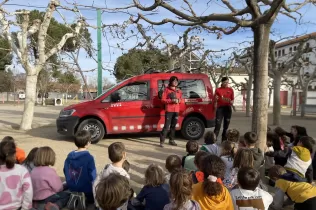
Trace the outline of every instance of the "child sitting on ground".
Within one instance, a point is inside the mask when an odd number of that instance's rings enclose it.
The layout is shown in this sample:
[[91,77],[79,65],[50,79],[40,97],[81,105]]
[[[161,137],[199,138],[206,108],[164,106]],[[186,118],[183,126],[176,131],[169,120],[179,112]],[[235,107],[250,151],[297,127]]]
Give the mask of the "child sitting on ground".
[[211,131],[209,131],[205,134],[204,139],[205,144],[199,149],[202,151],[209,152],[207,153],[213,154],[219,156],[220,156],[220,146],[216,144],[216,140],[217,141],[215,133]]
[[209,155],[204,158],[202,162],[203,166],[203,172],[205,177],[204,182],[200,182],[197,184],[193,185],[192,199],[196,201],[200,204],[202,210],[211,210],[209,209],[216,210],[233,210],[233,205],[231,197],[227,188],[223,185],[222,180],[224,176],[226,167],[224,163],[221,158],[214,155]]
[[277,158],[287,158],[287,161],[284,167],[288,171],[287,176],[288,176],[287,180],[292,181],[306,181],[305,176],[306,174],[307,176],[307,180],[311,183],[313,179],[312,174],[306,173],[308,169],[312,167],[311,164],[312,163],[311,156],[315,142],[314,142],[313,138],[305,136],[301,137],[297,145],[298,146],[293,146],[292,149],[287,149],[283,151],[273,152],[269,152],[264,155],[271,156]]
[[63,192],[63,185],[61,180],[59,176],[57,175],[56,170],[50,167],[55,165],[56,155],[54,151],[50,147],[42,147],[38,149],[35,156],[34,163],[35,167],[31,173],[31,178],[33,186],[33,199],[37,204],[43,203],[47,206],[54,206],[61,209],[61,208],[65,207],[68,201],[70,194],[66,192]]
[[[236,145],[232,142],[227,140],[223,142],[222,141],[221,148],[221,154],[220,158],[222,159],[226,166],[225,172],[224,181],[229,179],[230,178],[233,166],[234,156],[234,145]],[[224,183],[225,185],[225,182]]]
[[89,153],[88,148],[90,144],[91,140],[91,135],[89,131],[84,130],[77,133],[75,140],[75,144],[78,149],[69,153],[65,161],[64,166],[64,173],[66,181],[67,188],[72,192],[82,192],[84,193],[88,203],[94,203],[94,200],[92,186],[94,181],[96,177],[96,169],[94,160],[93,156]]
[[27,168],[30,173],[35,167],[34,162],[34,160],[35,156],[38,149],[38,147],[36,147],[32,149],[29,153],[25,160],[23,161],[22,165]]
[[28,170],[24,167],[16,163],[16,159],[15,155],[16,151],[16,144],[12,141],[1,141],[0,144],[0,205],[0,209],[32,209],[32,201],[33,191],[31,179]]
[[191,200],[192,186],[192,180],[189,173],[188,173],[184,170],[179,170],[181,171],[174,172],[171,176],[170,180],[171,202],[164,207],[164,210],[173,210],[175,209],[180,210],[200,210],[200,208],[199,204],[195,201]]
[[241,148],[247,148],[246,142],[245,141],[244,136],[240,136],[238,143],[238,149]]
[[285,195],[295,204],[294,207],[295,210],[316,210],[316,187],[308,183],[304,182],[296,182],[288,181],[282,177],[288,172],[281,166],[276,165],[272,167],[269,171],[269,176],[271,180],[275,181],[276,192],[273,198],[273,202],[271,206],[270,205],[271,209],[277,210],[282,209],[284,203],[284,199]]
[[[130,175],[124,170],[123,165],[126,159],[126,150],[124,144],[120,142],[113,142],[108,148],[108,154],[109,158],[112,163],[111,164],[107,164],[104,168],[96,178],[93,184],[93,188],[94,198],[96,198],[95,189],[101,179],[106,177],[112,173],[116,172],[117,173],[129,179],[130,179]],[[97,202],[95,202],[95,205],[98,206]]]
[[182,166],[181,160],[179,156],[177,155],[171,155],[169,156],[168,156],[166,160],[165,167],[166,168],[168,172],[165,177],[166,183],[170,184],[169,183],[169,182],[171,174],[172,173],[178,170],[181,170]]
[[[264,152],[266,153],[267,152],[274,152],[274,141],[275,141],[274,139],[278,140],[278,138],[277,134],[276,134],[272,132],[268,132],[267,134],[267,138],[265,150]],[[267,175],[269,169],[273,166],[275,161],[274,162],[274,157],[264,156],[265,160],[265,172],[266,172],[265,174]]]
[[224,180],[224,185],[230,190],[232,189],[238,184],[237,179],[238,172],[240,168],[247,167],[253,167],[253,161],[254,163],[253,155],[252,151],[248,149],[244,148],[245,149],[240,149],[238,150],[236,155],[235,155],[233,163],[233,167],[231,171],[231,174],[229,178]]
[[[26,154],[24,150],[16,146],[16,162],[20,164],[22,164],[26,157]],[[4,137],[2,141],[11,141],[15,143],[16,145],[16,143],[13,137],[9,136],[5,136],[7,137]]]
[[274,130],[277,135],[278,135],[280,144],[280,149],[283,150],[285,149],[285,144],[286,146],[287,140],[286,133],[284,129],[280,127],[276,127]]
[[194,163],[194,159],[197,152],[198,152],[199,148],[198,142],[196,141],[190,140],[192,141],[188,141],[186,145],[186,150],[188,154],[182,158],[182,167],[188,171],[196,171],[197,169]]
[[127,208],[128,201],[130,197],[130,187],[129,180],[125,177],[115,172],[110,174],[106,177],[101,180],[96,187],[96,200],[102,210],[126,210]]
[[264,153],[262,152],[260,148],[256,148],[256,144],[258,140],[257,135],[256,133],[252,132],[247,132],[244,134],[245,144],[246,142],[246,147],[250,149],[253,153],[254,159],[254,168],[258,170],[259,170],[259,168],[263,166],[264,162]]
[[169,184],[166,184],[163,171],[162,168],[155,164],[151,164],[146,170],[145,175],[145,185],[135,199],[132,200],[132,205],[136,207],[143,204],[144,200],[145,202],[145,209],[156,210],[162,210],[166,204],[167,205],[170,202],[169,197]]
[[273,200],[273,197],[267,192],[263,190],[258,187],[260,180],[260,173],[255,169],[251,167],[245,167],[239,169],[238,174],[238,183],[239,187],[231,191],[231,195],[234,205],[235,210],[244,209],[242,208],[249,209],[253,209],[268,210],[269,207]]
[[193,184],[195,184],[199,182],[203,182],[204,180],[204,175],[202,171],[202,162],[204,158],[205,157],[209,154],[208,153],[204,151],[200,151],[195,155],[194,162],[197,168],[197,170],[191,173],[192,175]]

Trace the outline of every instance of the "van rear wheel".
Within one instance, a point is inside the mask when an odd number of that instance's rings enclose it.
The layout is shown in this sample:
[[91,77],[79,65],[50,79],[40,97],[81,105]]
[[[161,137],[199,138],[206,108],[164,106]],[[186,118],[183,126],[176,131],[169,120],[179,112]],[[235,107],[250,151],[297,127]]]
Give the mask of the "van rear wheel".
[[205,130],[205,126],[203,122],[200,118],[196,117],[190,117],[186,119],[182,125],[181,132],[184,138],[188,140],[198,140],[203,137]]
[[90,118],[91,119],[87,119],[81,122],[78,128],[77,132],[84,130],[86,130],[90,132],[91,134],[91,143],[94,144],[98,143],[104,137],[105,133],[105,129],[103,125],[100,121],[96,119]]

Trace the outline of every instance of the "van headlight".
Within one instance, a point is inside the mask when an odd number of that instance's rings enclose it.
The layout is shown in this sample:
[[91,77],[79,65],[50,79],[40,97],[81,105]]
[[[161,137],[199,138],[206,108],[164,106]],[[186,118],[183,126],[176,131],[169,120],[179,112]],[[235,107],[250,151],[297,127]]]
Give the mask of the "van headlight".
[[75,109],[72,109],[68,110],[62,110],[60,113],[59,117],[68,117],[72,115],[76,110]]

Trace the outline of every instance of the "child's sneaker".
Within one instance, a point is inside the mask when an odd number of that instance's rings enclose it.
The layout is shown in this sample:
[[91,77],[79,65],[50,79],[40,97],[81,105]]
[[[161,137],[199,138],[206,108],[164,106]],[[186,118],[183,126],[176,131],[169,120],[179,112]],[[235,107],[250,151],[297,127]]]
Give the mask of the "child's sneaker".
[[59,210],[60,209],[58,205],[54,204],[55,203],[48,202],[45,206],[45,210]]

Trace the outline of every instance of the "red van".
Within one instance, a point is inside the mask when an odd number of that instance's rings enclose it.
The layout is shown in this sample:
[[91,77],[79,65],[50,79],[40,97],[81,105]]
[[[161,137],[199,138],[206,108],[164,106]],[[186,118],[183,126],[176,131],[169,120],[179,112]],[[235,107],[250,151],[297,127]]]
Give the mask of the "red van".
[[73,136],[80,130],[90,130],[92,137],[92,143],[96,143],[100,140],[107,134],[135,133],[154,132],[161,131],[164,125],[164,113],[165,115],[164,105],[159,98],[160,94],[168,84],[169,78],[175,75],[179,80],[179,87],[182,91],[185,103],[180,105],[180,110],[178,123],[176,129],[181,131],[184,138],[190,140],[196,140],[201,138],[204,134],[205,128],[214,127],[215,121],[215,116],[213,104],[213,93],[209,78],[204,74],[174,73],[151,73],[137,76],[130,78],[119,83],[92,101],[88,101],[66,107],[60,113],[59,117],[56,122],[58,133]]

